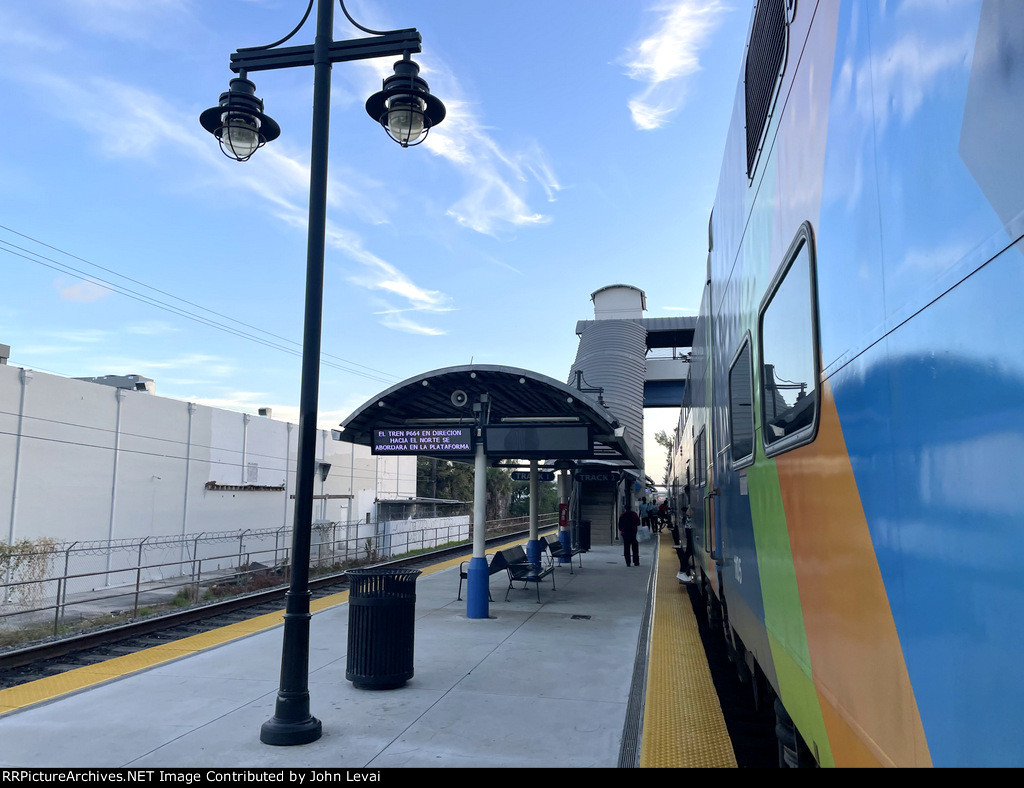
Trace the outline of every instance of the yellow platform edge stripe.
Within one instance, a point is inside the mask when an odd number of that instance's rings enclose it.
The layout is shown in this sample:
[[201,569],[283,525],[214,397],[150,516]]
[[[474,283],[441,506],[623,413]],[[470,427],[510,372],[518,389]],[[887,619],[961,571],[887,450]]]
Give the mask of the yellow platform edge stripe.
[[[137,672],[279,626],[283,623],[283,609],[176,641],[34,681],[0,691],[0,716],[95,686]],[[349,591],[344,591],[311,601],[310,608],[312,614],[348,602]],[[469,557],[468,553],[420,570],[422,575],[428,575],[454,567]],[[541,533],[547,532],[550,528],[541,528]]]
[[655,580],[654,607],[641,745],[640,767],[645,768],[720,768],[737,767],[736,759],[710,672],[687,590],[677,579],[678,561],[669,533],[664,531],[659,546]]

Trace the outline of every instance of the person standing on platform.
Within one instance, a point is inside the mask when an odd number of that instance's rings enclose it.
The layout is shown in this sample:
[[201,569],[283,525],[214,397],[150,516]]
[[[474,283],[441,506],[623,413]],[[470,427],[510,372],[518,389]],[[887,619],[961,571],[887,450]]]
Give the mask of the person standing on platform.
[[674,521],[670,518],[668,525],[668,528],[672,536],[674,547],[679,548],[680,546],[679,519],[686,520],[685,513],[684,513]]
[[625,562],[627,567],[631,565],[630,561],[632,556],[633,565],[639,566],[639,545],[637,537],[637,532],[641,524],[639,516],[632,509],[628,502],[618,521],[618,528],[622,539]]
[[677,550],[680,561],[680,571],[677,575],[677,578],[680,582],[687,583],[693,582],[696,577],[696,571],[690,574],[690,562],[693,556],[693,549],[692,524],[691,517],[693,512],[691,508],[687,507],[682,514],[684,530],[683,539]]

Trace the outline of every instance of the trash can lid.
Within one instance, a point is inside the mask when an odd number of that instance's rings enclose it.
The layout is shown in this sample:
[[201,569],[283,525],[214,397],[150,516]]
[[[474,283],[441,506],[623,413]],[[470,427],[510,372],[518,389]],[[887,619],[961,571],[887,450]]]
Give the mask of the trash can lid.
[[417,569],[376,567],[346,569],[344,574],[359,577],[410,577],[414,578],[421,574],[421,570]]

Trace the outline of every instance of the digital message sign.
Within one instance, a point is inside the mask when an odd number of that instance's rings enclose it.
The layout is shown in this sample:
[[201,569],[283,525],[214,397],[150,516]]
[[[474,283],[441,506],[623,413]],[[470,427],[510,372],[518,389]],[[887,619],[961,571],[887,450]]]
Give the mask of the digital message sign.
[[473,435],[473,426],[448,427],[435,427],[380,429],[374,430],[371,452],[376,455],[436,454],[472,454],[474,450]]
[[589,428],[584,425],[562,426],[548,425],[494,426],[485,427],[485,444],[488,457],[523,458],[575,458],[592,456],[593,452]]

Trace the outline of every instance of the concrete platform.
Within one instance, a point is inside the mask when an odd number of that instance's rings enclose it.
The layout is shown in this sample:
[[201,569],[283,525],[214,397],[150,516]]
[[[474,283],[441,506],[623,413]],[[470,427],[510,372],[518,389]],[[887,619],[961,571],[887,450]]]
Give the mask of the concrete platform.
[[654,556],[654,541],[641,545],[641,568],[625,567],[620,548],[600,545],[583,557],[583,568],[558,567],[555,592],[546,581],[538,605],[534,588],[512,591],[506,604],[504,574],[492,577],[491,619],[468,620],[464,601],[456,602],[457,564],[422,576],[417,581],[415,676],[404,688],[384,691],[357,690],[345,679],[348,605],[340,604],[314,614],[311,627],[310,688],[312,713],[323,722],[323,738],[309,745],[276,748],[259,742],[260,725],[273,715],[280,669],[282,628],[278,626],[0,716],[0,767],[484,767],[616,767]]

